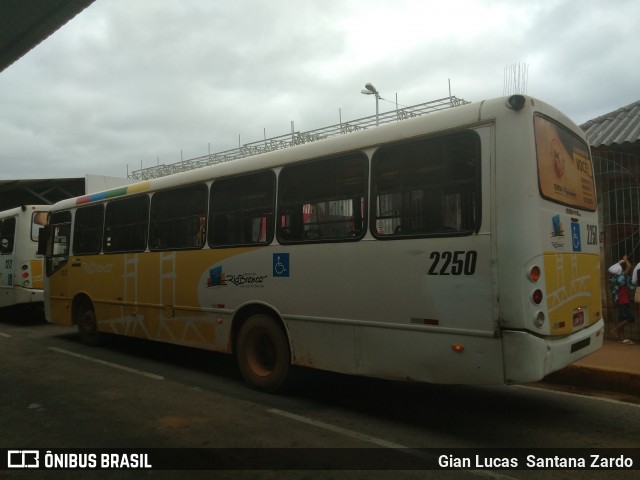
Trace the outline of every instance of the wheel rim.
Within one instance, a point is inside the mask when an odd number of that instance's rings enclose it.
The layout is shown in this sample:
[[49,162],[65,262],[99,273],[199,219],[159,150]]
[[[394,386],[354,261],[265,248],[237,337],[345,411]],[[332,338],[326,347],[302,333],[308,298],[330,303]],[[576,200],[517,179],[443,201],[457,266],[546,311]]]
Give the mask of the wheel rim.
[[264,332],[255,332],[248,338],[247,345],[247,362],[250,369],[258,376],[265,377],[271,374],[274,370],[277,360],[276,348],[270,336]]
[[91,311],[85,311],[80,318],[80,331],[86,335],[93,335],[96,331],[96,327],[94,317]]

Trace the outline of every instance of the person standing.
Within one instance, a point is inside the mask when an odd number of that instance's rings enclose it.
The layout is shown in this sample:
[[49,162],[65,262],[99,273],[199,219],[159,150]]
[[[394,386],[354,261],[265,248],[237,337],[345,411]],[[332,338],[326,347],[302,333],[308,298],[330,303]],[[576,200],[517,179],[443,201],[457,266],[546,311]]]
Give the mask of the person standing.
[[630,305],[633,299],[633,292],[634,286],[630,274],[632,266],[626,255],[620,261],[608,268],[611,275],[610,280],[611,291],[614,303],[617,305],[618,317],[618,323],[615,327],[611,329],[611,334],[615,336],[619,343],[628,344],[634,344],[631,340],[624,338],[623,331],[626,325],[635,321],[635,318],[631,310]]

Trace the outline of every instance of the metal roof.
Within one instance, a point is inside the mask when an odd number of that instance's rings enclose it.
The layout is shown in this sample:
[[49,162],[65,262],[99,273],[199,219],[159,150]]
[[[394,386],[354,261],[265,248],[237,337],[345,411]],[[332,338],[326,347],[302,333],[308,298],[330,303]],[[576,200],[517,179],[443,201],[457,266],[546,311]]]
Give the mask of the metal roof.
[[588,121],[580,126],[585,131],[591,147],[610,146],[615,145],[632,144],[640,140],[640,100],[627,106]]
[[0,180],[0,211],[28,204],[52,204],[60,200],[81,195],[85,193],[85,178],[61,178],[59,179],[41,179],[19,180]]
[[0,72],[16,61],[57,30],[92,3],[95,0],[2,0],[0,6]]

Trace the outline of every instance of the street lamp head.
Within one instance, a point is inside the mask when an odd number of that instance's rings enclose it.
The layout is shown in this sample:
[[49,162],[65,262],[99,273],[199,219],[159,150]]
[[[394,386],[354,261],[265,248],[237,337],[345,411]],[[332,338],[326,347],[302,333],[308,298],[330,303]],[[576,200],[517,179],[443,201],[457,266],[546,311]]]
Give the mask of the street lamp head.
[[363,90],[362,88],[361,93],[367,95],[371,95],[375,93],[368,90],[364,89]]
[[[376,94],[377,96],[378,92],[377,89],[370,83],[366,83],[365,85],[365,89],[368,91],[367,94]],[[364,89],[361,93],[365,93]]]

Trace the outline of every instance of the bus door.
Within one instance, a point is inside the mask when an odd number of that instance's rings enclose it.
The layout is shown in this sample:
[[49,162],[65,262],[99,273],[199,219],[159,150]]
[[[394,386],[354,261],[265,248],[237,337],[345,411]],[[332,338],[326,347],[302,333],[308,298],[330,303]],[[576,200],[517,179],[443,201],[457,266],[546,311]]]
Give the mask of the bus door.
[[0,293],[1,296],[0,306],[5,306],[13,303],[13,297],[12,293],[14,282],[17,280],[14,278],[15,246],[15,239],[17,222],[15,217],[10,217],[0,220]]
[[29,265],[31,277],[32,288],[39,289],[44,289],[44,264],[43,260],[46,250],[46,242],[41,250],[40,245],[40,236],[48,221],[48,211],[35,211],[31,220],[31,241],[37,245],[35,257],[31,257],[29,261]]
[[71,325],[72,320],[67,306],[69,298],[68,287],[69,280],[68,275],[68,267],[70,238],[71,214],[68,210],[51,214],[47,250],[47,263],[46,268],[48,292],[45,302],[45,312],[48,320],[66,318]]

